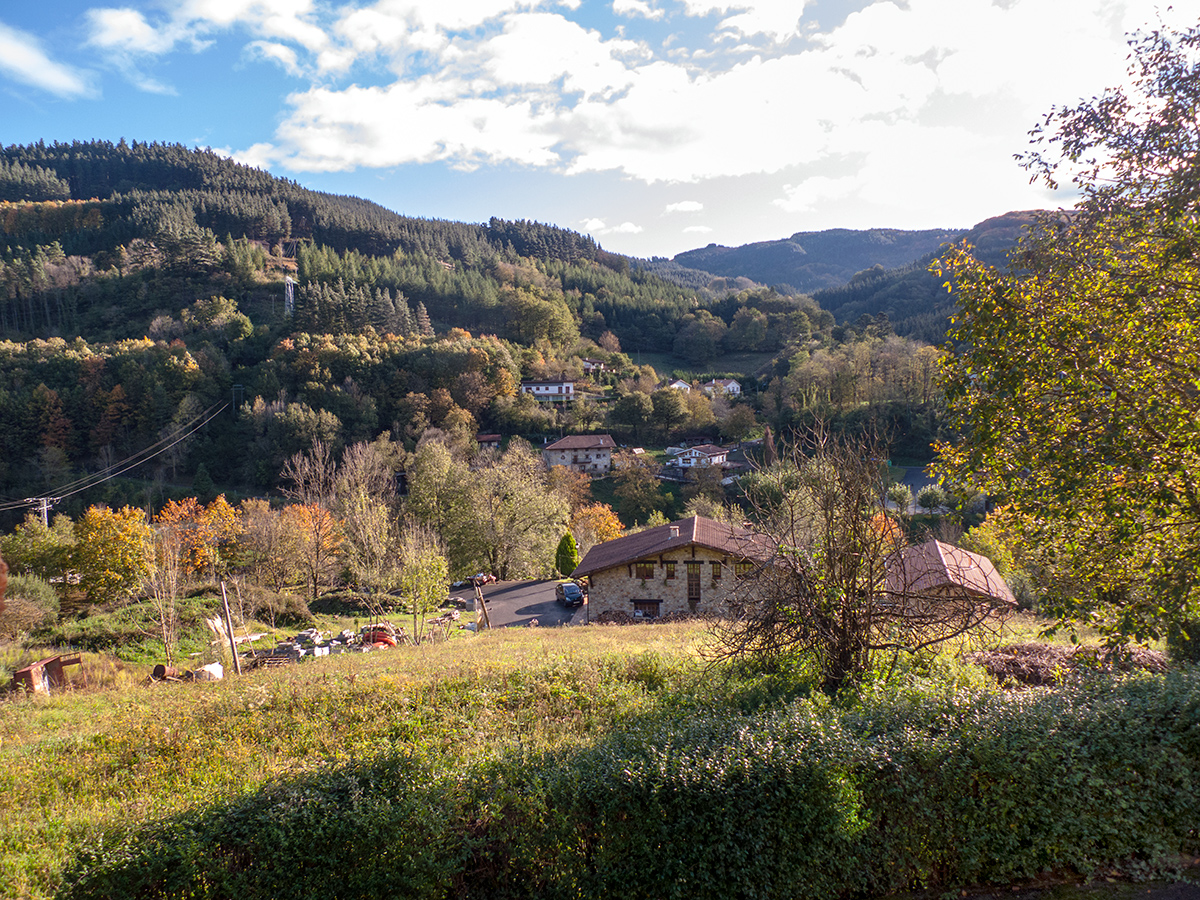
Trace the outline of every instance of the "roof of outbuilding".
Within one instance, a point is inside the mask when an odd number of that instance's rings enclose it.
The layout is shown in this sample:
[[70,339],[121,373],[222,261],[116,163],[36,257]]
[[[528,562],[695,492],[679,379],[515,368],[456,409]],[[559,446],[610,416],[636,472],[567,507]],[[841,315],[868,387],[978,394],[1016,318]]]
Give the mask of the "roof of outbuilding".
[[546,446],[544,450],[573,450],[596,449],[614,449],[616,445],[614,439],[608,434],[601,435],[568,435]]
[[887,574],[887,586],[890,593],[910,596],[957,589],[978,597],[986,597],[1016,607],[1016,601],[1006,583],[990,560],[983,556],[937,540],[931,540],[922,544],[906,547],[900,554],[897,563],[891,566]]
[[[694,516],[593,546],[572,573],[572,577],[579,577],[656,555],[673,548],[694,544],[742,558],[762,558],[762,538],[747,529],[728,525],[700,516]],[[678,536],[672,538],[670,530],[678,527]]]

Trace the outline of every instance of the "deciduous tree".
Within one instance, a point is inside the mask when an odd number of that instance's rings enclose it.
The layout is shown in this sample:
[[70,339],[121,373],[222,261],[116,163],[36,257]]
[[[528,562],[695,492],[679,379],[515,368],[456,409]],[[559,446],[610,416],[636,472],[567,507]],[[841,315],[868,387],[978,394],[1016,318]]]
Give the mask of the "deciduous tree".
[[882,481],[876,460],[887,454],[870,440],[845,440],[818,430],[805,443],[812,448],[807,456],[794,451],[786,477],[779,467],[771,474],[774,490],[756,490],[748,496],[754,505],[756,540],[747,544],[745,555],[758,559],[757,568],[740,580],[731,602],[733,615],[716,626],[720,654],[731,657],[752,656],[770,660],[795,656],[813,665],[824,691],[831,694],[860,681],[883,659],[932,647],[968,632],[987,622],[996,610],[976,597],[946,593],[933,597],[923,594],[921,564],[907,561],[901,528],[881,507]]
[[595,503],[582,507],[576,511],[571,520],[571,531],[575,538],[578,551],[581,556],[586,554],[590,548],[596,544],[615,539],[622,535],[624,527],[616,514],[608,504]]
[[115,511],[103,506],[92,506],[75,524],[75,544],[72,556],[73,567],[79,575],[81,587],[91,603],[129,601],[143,585],[150,574],[153,558],[152,550],[154,534],[141,510],[128,507]]
[[1046,605],[1064,621],[1080,619],[1099,628],[1114,642],[1158,636],[1169,622],[1195,613],[1200,596],[1200,256],[1200,165],[1200,30],[1199,26],[1175,34],[1156,30],[1132,38],[1131,89],[1115,88],[1073,107],[1053,109],[1038,129],[1026,165],[1049,184],[1072,176],[1084,198],[1073,211],[1043,216],[1019,246],[1007,272],[990,269],[961,248],[942,261],[960,308],[952,333],[960,351],[945,362],[947,400],[963,440],[939,449],[948,473],[1008,498],[1008,526],[1018,530],[1048,593]]

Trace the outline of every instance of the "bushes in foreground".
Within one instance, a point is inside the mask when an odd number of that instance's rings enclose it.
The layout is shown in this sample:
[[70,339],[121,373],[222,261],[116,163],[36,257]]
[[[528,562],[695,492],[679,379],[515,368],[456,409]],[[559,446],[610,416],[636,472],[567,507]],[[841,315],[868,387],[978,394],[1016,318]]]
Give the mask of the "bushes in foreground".
[[664,719],[659,713],[584,748],[540,754],[513,752],[458,771],[438,771],[436,760],[393,755],[279,784],[229,803],[109,839],[78,857],[61,893],[66,897],[398,896],[413,897],[831,897],[1022,878],[1056,866],[1087,872],[1115,862],[1153,863],[1165,855],[1197,847],[1200,816],[1200,673],[1185,672],[1011,695],[971,691],[940,698],[902,694],[839,710],[816,697],[744,714],[721,708]]

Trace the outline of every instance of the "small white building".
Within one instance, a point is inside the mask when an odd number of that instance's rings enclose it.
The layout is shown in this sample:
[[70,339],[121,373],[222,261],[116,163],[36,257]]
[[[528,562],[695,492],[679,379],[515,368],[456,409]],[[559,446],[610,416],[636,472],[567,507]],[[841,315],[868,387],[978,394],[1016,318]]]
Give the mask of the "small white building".
[[689,448],[675,455],[669,464],[682,467],[696,467],[723,466],[727,463],[728,450],[712,444],[705,444]]
[[532,395],[536,400],[549,402],[562,401],[567,401],[575,399],[575,382],[565,381],[522,381],[520,388],[521,393]]
[[680,379],[674,379],[666,384],[665,387],[686,392],[690,392],[691,386],[689,383]]
[[732,397],[736,397],[741,396],[742,391],[740,383],[733,379],[714,379],[701,385],[702,390],[707,394],[711,396],[724,393]]

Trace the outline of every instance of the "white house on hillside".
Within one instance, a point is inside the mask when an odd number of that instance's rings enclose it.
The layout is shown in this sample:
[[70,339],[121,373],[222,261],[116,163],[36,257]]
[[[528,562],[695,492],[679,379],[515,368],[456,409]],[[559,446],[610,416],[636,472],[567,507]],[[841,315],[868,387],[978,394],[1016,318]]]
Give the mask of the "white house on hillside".
[[575,399],[575,382],[565,381],[522,381],[520,388],[521,393],[531,395],[539,401],[566,401]]
[[543,450],[543,458],[547,467],[562,466],[588,474],[602,474],[610,471],[612,463],[612,454],[617,445],[610,435],[568,435],[546,446]]
[[732,397],[736,397],[741,396],[742,391],[740,383],[733,379],[714,379],[701,385],[702,390],[711,396],[722,392]]
[[689,448],[677,454],[669,461],[670,465],[682,467],[695,467],[722,466],[727,462],[728,450],[712,444],[703,444],[698,446]]

